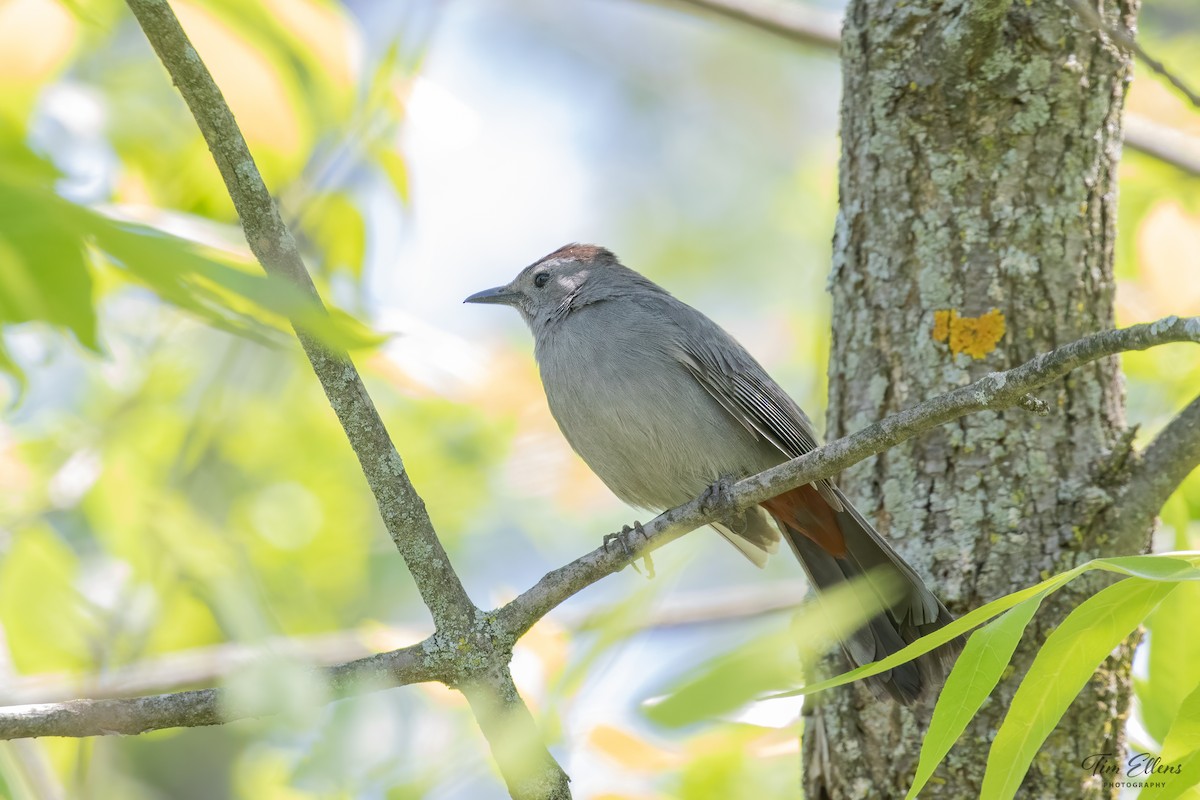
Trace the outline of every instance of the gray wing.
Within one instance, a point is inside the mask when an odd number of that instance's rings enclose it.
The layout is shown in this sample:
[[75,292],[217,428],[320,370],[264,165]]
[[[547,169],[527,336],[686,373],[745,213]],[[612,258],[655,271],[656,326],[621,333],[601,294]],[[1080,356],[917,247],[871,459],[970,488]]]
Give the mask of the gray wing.
[[[819,446],[811,420],[775,382],[762,367],[736,340],[703,314],[672,297],[653,298],[661,309],[676,325],[678,332],[674,355],[719,404],[750,433],[771,443],[788,459],[797,458]],[[814,486],[835,511],[843,511],[843,504],[829,480],[820,480]]]

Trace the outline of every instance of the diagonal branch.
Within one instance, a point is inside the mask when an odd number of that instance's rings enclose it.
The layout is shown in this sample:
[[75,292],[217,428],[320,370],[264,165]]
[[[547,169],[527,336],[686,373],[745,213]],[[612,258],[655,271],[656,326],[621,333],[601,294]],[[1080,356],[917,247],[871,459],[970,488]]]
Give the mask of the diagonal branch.
[[[992,373],[980,380],[921,403],[760,474],[741,480],[733,488],[732,497],[737,510],[747,508],[791,489],[833,475],[869,457],[954,419],[983,410],[999,410],[1026,403],[1025,396],[1084,364],[1125,351],[1140,350],[1171,342],[1200,342],[1200,317],[1183,318],[1171,317],[1160,321],[1094,334],[1039,356],[1009,371]],[[620,569],[638,557],[728,513],[706,513],[700,497],[660,515],[644,527],[645,537],[626,536],[630,555],[621,547],[602,547],[544,576],[538,583],[496,612],[496,620],[514,637],[520,636],[547,612],[587,586]]]
[[1109,534],[1118,540],[1143,535],[1146,528],[1171,495],[1191,472],[1200,465],[1200,396],[1198,396],[1175,417],[1144,449],[1132,468],[1130,476],[1122,488],[1114,508],[1116,513],[1115,528]]
[[[355,453],[393,541],[400,553],[437,628],[431,645],[443,664],[459,673],[447,679],[453,685],[470,678],[473,704],[489,709],[489,719],[478,719],[514,799],[569,798],[568,778],[538,738],[533,720],[506,673],[507,650],[481,632],[478,615],[437,536],[423,502],[409,480],[405,467],[349,355],[329,349],[296,325],[299,340]],[[207,143],[239,215],[250,248],[267,272],[289,280],[320,302],[290,231],[284,224],[219,88],[178,22],[167,0],[126,0],[129,6],[191,111]],[[481,664],[460,657],[454,645],[471,639],[489,646]],[[211,713],[217,699],[207,694],[191,698]],[[515,734],[522,747],[492,735],[502,729]]]
[[[734,506],[745,508],[800,485],[831,476],[879,452],[970,413],[1031,405],[1025,397],[1078,367],[1101,358],[1173,342],[1200,342],[1200,317],[1170,319],[1094,334],[1035,358],[1013,369],[996,373],[926,401],[772,469],[736,483],[731,494]],[[209,689],[125,700],[86,700],[31,706],[0,708],[0,740],[33,736],[81,736],[137,732],[167,727],[207,725],[270,712],[222,705],[222,690]],[[700,497],[661,514],[645,527],[645,538],[628,537],[629,555],[620,547],[600,548],[544,576],[534,586],[497,611],[484,615],[497,640],[510,645],[548,612],[578,592],[659,547],[730,512],[704,510]],[[336,697],[415,682],[456,680],[456,669],[438,657],[437,635],[419,644],[334,667],[326,672]],[[1168,475],[1166,482],[1141,493],[1141,497],[1165,499],[1171,481],[1178,482],[1195,463],[1200,432],[1200,398],[1196,400],[1146,449],[1141,476]],[[463,687],[490,741],[518,738],[533,725],[523,705],[497,715],[499,697],[472,680]],[[538,781],[520,768],[504,773],[515,796],[569,796],[538,793]],[[511,678],[504,664],[493,665],[492,687],[511,688]],[[514,713],[528,722],[515,730],[503,720]]]
[[1145,64],[1154,72],[1166,80],[1178,91],[1187,98],[1192,105],[1200,109],[1200,95],[1190,89],[1186,83],[1160,61],[1147,53],[1130,31],[1108,25],[1096,10],[1081,0],[1066,0],[1068,4],[1080,19],[1094,31],[1109,39],[1117,48],[1136,57]]
[[[680,4],[725,17],[793,41],[836,52],[840,46],[840,18],[832,12],[788,0],[676,0]],[[1169,164],[1187,173],[1200,176],[1200,141],[1185,133],[1127,113],[1125,119],[1125,146]],[[1154,69],[1154,64],[1162,65],[1139,49],[1137,53]]]
[[736,20],[794,41],[823,48],[837,50],[839,46],[841,25],[840,14],[789,0],[681,0],[687,5],[710,11],[721,16]]

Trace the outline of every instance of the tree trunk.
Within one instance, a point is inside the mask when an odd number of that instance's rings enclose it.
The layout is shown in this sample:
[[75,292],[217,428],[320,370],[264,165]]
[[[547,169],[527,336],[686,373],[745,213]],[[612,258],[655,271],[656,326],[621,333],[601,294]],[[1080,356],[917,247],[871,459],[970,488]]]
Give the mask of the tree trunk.
[[[1077,19],[1065,3],[1016,3],[988,23],[987,0],[958,2],[851,0],[844,28],[840,211],[834,240],[829,439],[852,432],[890,413],[1113,324],[1113,251],[1122,104],[1130,61]],[[1019,410],[972,415],[886,452],[843,475],[842,486],[957,614],[1095,556],[1138,553],[1148,541],[1109,541],[1089,524],[1104,508],[1115,471],[1105,467],[1126,451],[1121,374],[1114,359],[1088,366],[1041,394],[1053,411],[1043,419]],[[911,780],[931,707],[910,712],[853,686],[815,698],[804,736],[805,787],[808,799],[903,797]],[[1094,798],[1116,796],[1079,765],[1088,754],[1119,751],[1130,695],[1131,644],[1102,666],[1036,758],[1021,791],[1021,798]],[[1000,684],[921,796],[958,799],[978,796],[991,740],[1037,647],[1065,613],[1097,587],[1073,584],[1043,605],[1015,658],[1015,673]],[[1091,0],[1110,26],[1132,27],[1137,0]]]

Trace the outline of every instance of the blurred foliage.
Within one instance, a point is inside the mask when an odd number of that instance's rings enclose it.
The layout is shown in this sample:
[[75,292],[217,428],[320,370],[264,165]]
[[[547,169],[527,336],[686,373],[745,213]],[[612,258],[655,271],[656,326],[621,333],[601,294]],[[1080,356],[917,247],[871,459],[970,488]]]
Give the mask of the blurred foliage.
[[[116,222],[58,196],[52,186],[59,176],[51,165],[34,155],[11,136],[0,141],[3,163],[0,169],[0,213],[8,223],[0,238],[0,325],[39,321],[72,332],[78,342],[94,352],[100,351],[96,323],[94,280],[89,268],[105,263],[155,291],[159,297],[200,317],[213,326],[261,341],[271,341],[270,332],[289,331],[288,320],[292,320],[330,345],[342,349],[359,349],[380,341],[342,312],[327,313],[300,288],[282,279],[263,275],[256,265],[227,261],[205,253],[190,243],[142,225]],[[0,364],[19,377],[20,372],[0,342]]]
[[[56,676],[82,695],[120,666],[220,642],[256,643],[346,629],[404,631],[402,640],[374,637],[380,648],[406,644],[428,622],[338,426],[287,330],[293,314],[341,346],[371,346],[379,340],[347,316],[315,317],[303,298],[262,275],[249,258],[230,201],[188,112],[119,0],[0,0],[0,369],[13,376],[0,433],[0,685],[23,676]],[[324,297],[398,336],[359,356],[367,383],[448,548],[478,603],[499,602],[630,517],[567,450],[546,411],[525,337],[482,350],[460,345],[438,313],[382,326],[377,296],[389,279],[453,282],[441,264],[393,270],[389,247],[424,230],[420,168],[401,145],[422,79],[494,81],[530,139],[565,118],[580,168],[530,190],[521,152],[480,150],[484,169],[470,167],[449,243],[475,239],[503,209],[470,205],[477,193],[518,208],[522,238],[495,243],[507,260],[523,246],[531,257],[549,249],[534,199],[586,196],[587,226],[698,306],[712,308],[810,410],[822,408],[828,313],[824,284],[836,196],[836,64],[832,58],[731,24],[649,4],[598,5],[525,0],[504,4],[303,0],[171,0],[225,94]],[[770,679],[787,667],[762,655],[790,632],[778,617],[660,629],[646,620],[674,596],[727,591],[742,583],[798,580],[784,559],[759,575],[702,532],[660,554],[657,581],[622,573],[591,589],[579,602],[602,611],[546,618],[517,646],[513,672],[584,797],[717,799],[791,796],[800,779],[796,707],[749,703],[742,663]],[[204,730],[165,731],[141,737],[0,744],[0,798],[496,798],[504,794],[461,697],[436,685],[379,693],[315,709],[303,702],[319,692],[299,666],[270,651],[226,681],[239,696],[297,701],[291,714]],[[1132,152],[1122,160],[1117,304],[1121,324],[1200,311],[1200,182]],[[1191,746],[1179,723],[1199,692],[1195,584],[1179,584],[1145,621],[1151,636],[1139,662],[1137,741],[1151,751]],[[1178,345],[1126,356],[1130,418],[1150,437],[1200,386],[1200,359]],[[1200,72],[1196,9],[1191,0],[1150,0],[1141,18],[1145,42],[1183,75]],[[1139,71],[1129,108],[1161,123],[1200,134],[1200,117],[1160,82]],[[1161,551],[1200,542],[1200,475],[1193,475],[1166,506]],[[687,682],[713,704],[676,704],[678,728],[648,725],[636,704]],[[479,141],[499,142],[500,119],[487,117]]]

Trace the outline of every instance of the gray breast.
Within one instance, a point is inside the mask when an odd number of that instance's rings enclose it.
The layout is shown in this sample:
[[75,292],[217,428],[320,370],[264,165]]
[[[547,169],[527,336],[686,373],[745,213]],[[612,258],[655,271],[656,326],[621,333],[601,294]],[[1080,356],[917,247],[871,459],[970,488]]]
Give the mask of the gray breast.
[[784,460],[782,453],[734,421],[673,355],[670,324],[650,312],[613,299],[579,308],[538,338],[536,353],[550,409],[571,446],[618,497],[633,506],[661,510],[686,502],[723,475],[742,476],[755,473]]

